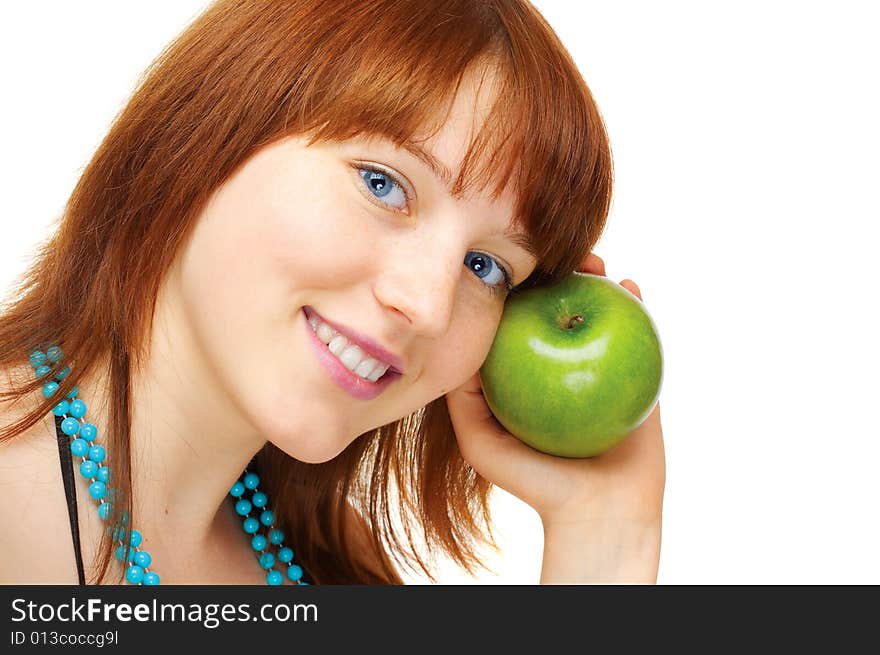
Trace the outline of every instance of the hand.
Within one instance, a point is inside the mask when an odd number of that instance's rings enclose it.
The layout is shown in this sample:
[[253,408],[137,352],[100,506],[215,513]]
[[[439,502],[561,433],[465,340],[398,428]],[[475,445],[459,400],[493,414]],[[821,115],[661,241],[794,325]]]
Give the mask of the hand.
[[[539,452],[514,437],[493,416],[483,396],[479,376],[477,372],[469,381],[446,395],[447,404],[462,456],[480,475],[524,501],[537,511],[545,528],[573,524],[659,528],[665,484],[665,459],[659,403],[644,422],[615,447],[598,456],[580,459],[563,458]],[[603,259],[591,253],[577,270],[605,276]],[[641,299],[639,287],[632,280],[626,279],[619,284]]]

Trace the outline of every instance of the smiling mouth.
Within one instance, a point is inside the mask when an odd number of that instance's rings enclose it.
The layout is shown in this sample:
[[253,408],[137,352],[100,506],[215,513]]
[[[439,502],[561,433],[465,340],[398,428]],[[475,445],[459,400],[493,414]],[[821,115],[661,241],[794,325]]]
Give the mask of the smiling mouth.
[[375,382],[354,372],[336,355],[330,351],[327,343],[323,343],[304,311],[303,316],[303,324],[318,360],[329,377],[339,388],[347,392],[351,396],[362,401],[368,401],[376,398],[395,382],[402,378],[402,374],[395,371],[385,363],[381,363],[371,358],[365,358],[354,367],[362,366],[360,373],[375,378]]
[[336,333],[326,324],[314,318],[310,318],[309,323],[314,333],[332,355],[354,375],[364,380],[375,383],[387,373],[391,366],[368,355],[356,344],[351,344],[343,335]]
[[337,362],[346,369],[354,376],[366,382],[373,383],[393,375],[402,375],[398,369],[380,356],[378,356],[362,343],[363,339],[355,339],[337,329],[309,307],[304,307],[304,314],[313,333]]

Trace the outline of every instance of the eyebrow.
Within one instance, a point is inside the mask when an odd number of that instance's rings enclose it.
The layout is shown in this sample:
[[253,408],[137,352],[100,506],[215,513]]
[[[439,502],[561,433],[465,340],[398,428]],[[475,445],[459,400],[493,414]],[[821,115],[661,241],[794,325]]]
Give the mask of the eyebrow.
[[403,146],[407,151],[415,156],[427,166],[444,184],[447,190],[451,195],[452,179],[452,175],[450,169],[432,154],[414,142],[406,142]]
[[[402,147],[407,151],[412,154],[426,165],[444,184],[451,196],[452,176],[449,168],[432,154],[414,142],[405,142]],[[537,260],[538,256],[537,252],[528,235],[519,233],[508,228],[504,233],[504,236],[514,243],[522,248],[533,258]]]
[[527,234],[522,234],[508,229],[504,231],[504,236],[510,240],[515,244],[521,247],[533,258],[537,261],[538,259],[538,254],[530,238]]

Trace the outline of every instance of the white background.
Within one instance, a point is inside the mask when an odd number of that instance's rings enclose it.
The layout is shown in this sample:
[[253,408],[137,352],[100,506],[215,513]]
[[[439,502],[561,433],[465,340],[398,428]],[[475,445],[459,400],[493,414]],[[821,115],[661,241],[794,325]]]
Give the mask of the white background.
[[[880,50],[868,2],[633,3],[538,0],[536,4],[570,50],[601,108],[610,133],[616,168],[615,197],[608,227],[595,251],[606,260],[609,277],[636,279],[662,335],[667,366],[661,398],[668,471],[659,584],[748,583],[880,583],[880,486],[877,473],[880,445],[876,421],[878,346],[876,243],[880,138],[877,72]],[[0,52],[3,195],[0,210],[0,292],[23,270],[34,245],[48,234],[78,176],[145,67],[160,50],[206,4],[203,0],[127,3],[94,1],[14,3],[5,8]],[[443,583],[534,583],[539,579],[542,543],[541,524],[531,509],[501,491],[495,497],[496,520],[503,556],[487,560],[494,571],[472,580],[449,565],[441,565]]]

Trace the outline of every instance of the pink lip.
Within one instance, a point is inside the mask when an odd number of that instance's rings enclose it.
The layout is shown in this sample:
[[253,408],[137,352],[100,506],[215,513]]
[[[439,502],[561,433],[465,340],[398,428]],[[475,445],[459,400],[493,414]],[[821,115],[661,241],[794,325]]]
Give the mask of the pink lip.
[[308,306],[302,308],[307,319],[313,315],[323,322],[327,324],[346,338],[349,342],[357,345],[366,353],[374,358],[390,365],[394,372],[403,373],[404,365],[402,359],[389,352],[370,338],[360,334],[349,328],[335,323],[325,318]]
[[383,376],[376,382],[372,382],[356,375],[342,364],[340,360],[332,354],[326,345],[320,341],[308,321],[309,312],[314,314],[313,310],[303,311],[305,329],[320,361],[336,384],[358,399],[365,400],[370,400],[378,396],[389,386],[402,377],[400,373],[389,368]]

